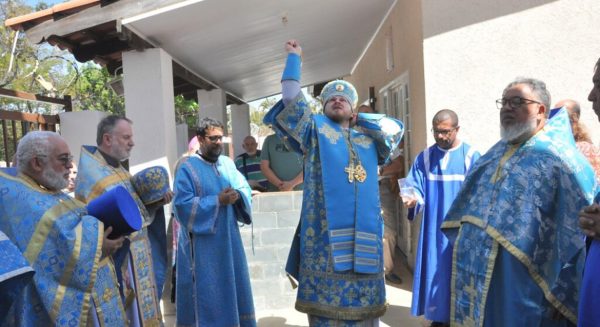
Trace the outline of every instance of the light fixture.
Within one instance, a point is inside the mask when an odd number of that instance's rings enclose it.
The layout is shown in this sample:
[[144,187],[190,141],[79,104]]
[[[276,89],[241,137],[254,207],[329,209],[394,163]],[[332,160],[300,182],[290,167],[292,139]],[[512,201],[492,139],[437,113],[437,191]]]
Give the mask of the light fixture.
[[124,94],[123,77],[122,73],[121,75],[117,75],[119,70],[123,71],[122,70],[122,65],[115,70],[113,78],[111,78],[108,82],[108,86],[119,96],[123,96]]

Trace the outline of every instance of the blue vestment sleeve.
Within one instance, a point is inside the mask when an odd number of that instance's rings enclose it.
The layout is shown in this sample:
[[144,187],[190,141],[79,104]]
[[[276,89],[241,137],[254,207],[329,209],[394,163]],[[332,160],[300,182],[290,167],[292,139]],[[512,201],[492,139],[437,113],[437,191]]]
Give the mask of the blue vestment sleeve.
[[226,168],[230,171],[229,175],[229,182],[232,188],[236,190],[239,194],[240,198],[233,206],[236,218],[240,222],[246,224],[252,224],[251,213],[251,188],[248,183],[245,177],[233,166]]
[[313,120],[313,115],[308,102],[305,98],[303,93],[299,92],[293,101],[286,105],[281,100],[266,114],[263,120],[264,123],[271,126],[277,135],[293,150],[303,155],[307,148],[312,147],[311,142],[310,133],[315,128],[315,124]]
[[286,63],[282,77],[281,81],[290,80],[300,81],[301,77],[301,59],[300,55],[293,53],[289,53],[287,57]]
[[202,194],[201,190],[195,190],[196,185],[194,185],[189,166],[183,163],[176,173],[174,184],[174,190],[175,196],[173,202],[174,209],[176,217],[180,224],[186,227],[190,233],[201,235],[216,234],[216,222],[219,213],[220,207],[218,199],[218,195],[197,196],[197,194]]
[[381,114],[375,114],[359,113],[357,119],[356,128],[361,132],[371,137],[375,141],[378,155],[378,164],[380,165],[385,164],[393,159],[391,156],[393,150],[397,148],[402,138],[404,130],[404,126],[401,121]]
[[[415,192],[417,196],[417,205],[413,208],[408,210],[408,219],[413,220],[419,213],[422,209],[425,204],[424,197],[425,199],[425,178],[426,174],[424,165],[423,160],[423,152],[418,155],[409,172],[406,178],[406,183],[413,185]],[[424,150],[429,152],[429,149]]]

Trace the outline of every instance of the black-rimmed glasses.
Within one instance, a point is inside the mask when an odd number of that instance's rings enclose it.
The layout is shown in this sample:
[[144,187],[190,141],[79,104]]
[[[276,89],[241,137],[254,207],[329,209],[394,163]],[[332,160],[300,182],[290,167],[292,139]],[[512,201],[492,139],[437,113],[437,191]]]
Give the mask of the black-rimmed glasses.
[[222,141],[223,137],[223,135],[213,135],[209,136],[203,136],[208,139],[212,142]]
[[541,104],[541,102],[516,96],[515,97],[507,98],[503,98],[496,100],[497,108],[502,109],[507,103],[509,108],[514,109],[520,108],[523,104],[530,104],[532,103]]

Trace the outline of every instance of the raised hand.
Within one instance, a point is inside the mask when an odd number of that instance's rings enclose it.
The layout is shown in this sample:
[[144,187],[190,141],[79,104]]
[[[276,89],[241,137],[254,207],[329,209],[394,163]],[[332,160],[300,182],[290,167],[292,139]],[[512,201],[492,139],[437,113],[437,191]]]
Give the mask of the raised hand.
[[300,56],[302,56],[302,49],[298,41],[294,39],[289,39],[285,44],[285,49],[287,53],[294,53]]

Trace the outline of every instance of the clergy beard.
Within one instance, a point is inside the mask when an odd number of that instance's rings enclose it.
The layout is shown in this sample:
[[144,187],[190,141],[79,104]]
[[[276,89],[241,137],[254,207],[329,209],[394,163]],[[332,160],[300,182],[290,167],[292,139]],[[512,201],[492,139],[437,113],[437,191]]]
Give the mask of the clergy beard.
[[62,174],[55,172],[52,168],[48,167],[42,172],[43,186],[49,189],[54,190],[61,190],[67,187],[68,183],[68,180],[64,178]]
[[113,143],[111,146],[111,151],[113,158],[120,162],[121,162],[129,158],[129,154],[126,148],[125,148],[118,144]]
[[205,158],[208,161],[213,163],[217,161],[219,157],[222,152],[222,146],[218,145],[214,145],[210,147],[209,147],[203,151],[202,150],[201,156]]
[[505,127],[501,125],[501,136],[502,140],[510,143],[518,139],[522,136],[526,134],[533,134],[533,133],[537,127],[537,117],[533,116],[526,120],[528,121],[516,123],[512,125]]

